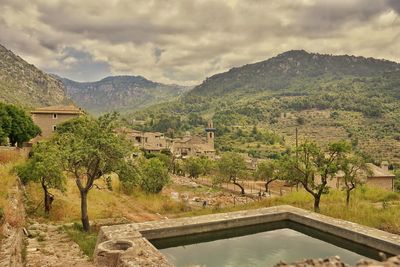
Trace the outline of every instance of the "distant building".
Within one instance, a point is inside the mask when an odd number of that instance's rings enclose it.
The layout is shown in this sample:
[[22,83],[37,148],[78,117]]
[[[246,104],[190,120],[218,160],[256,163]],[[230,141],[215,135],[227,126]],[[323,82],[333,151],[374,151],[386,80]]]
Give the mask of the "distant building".
[[39,126],[42,132],[41,135],[33,139],[31,142],[36,142],[40,140],[40,139],[44,139],[48,138],[52,136],[56,130],[58,125],[68,120],[79,116],[83,114],[83,112],[80,108],[70,105],[72,106],[51,106],[47,107],[39,108],[30,112],[33,120],[35,124]]
[[163,133],[157,132],[144,132],[135,130],[125,129],[120,130],[125,134],[127,138],[133,142],[134,146],[135,146],[147,152],[160,152],[165,149],[169,149],[170,148],[171,140],[170,138],[165,137]]
[[378,187],[384,189],[393,191],[394,187],[395,175],[388,170],[388,164],[386,161],[382,162],[380,167],[368,162],[368,165],[373,174],[369,176],[367,178],[366,184],[372,187]]
[[215,150],[214,146],[215,134],[216,129],[213,126],[212,121],[210,121],[205,129],[206,137],[186,135],[185,137],[181,138],[173,139],[171,146],[171,151],[175,156],[180,157],[201,156],[203,155],[211,158],[215,158]]
[[[372,174],[360,173],[358,178],[365,184],[370,187],[375,187],[387,190],[394,191],[394,185],[395,175],[388,170],[388,164],[384,161],[381,166],[377,166],[371,163],[367,163],[367,165],[371,173]],[[339,172],[334,178],[328,180],[328,185],[333,188],[341,189],[343,185],[343,173]]]
[[215,151],[214,147],[215,131],[212,122],[209,122],[205,130],[206,133],[206,137],[186,135],[182,138],[178,138],[172,139],[164,136],[164,134],[159,132],[143,132],[135,130],[121,129],[119,131],[125,133],[128,139],[132,140],[135,146],[147,152],[160,152],[165,149],[170,150],[176,157],[187,157],[204,155],[208,157],[215,157]]

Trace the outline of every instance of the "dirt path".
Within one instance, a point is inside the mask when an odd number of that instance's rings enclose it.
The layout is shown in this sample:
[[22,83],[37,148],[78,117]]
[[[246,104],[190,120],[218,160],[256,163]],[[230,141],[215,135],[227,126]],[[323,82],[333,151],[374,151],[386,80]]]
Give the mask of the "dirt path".
[[70,266],[87,267],[95,266],[90,262],[88,257],[83,254],[78,245],[71,240],[65,232],[59,229],[59,226],[34,223],[27,228],[32,237],[26,239],[27,253],[26,257],[27,267],[66,267]]

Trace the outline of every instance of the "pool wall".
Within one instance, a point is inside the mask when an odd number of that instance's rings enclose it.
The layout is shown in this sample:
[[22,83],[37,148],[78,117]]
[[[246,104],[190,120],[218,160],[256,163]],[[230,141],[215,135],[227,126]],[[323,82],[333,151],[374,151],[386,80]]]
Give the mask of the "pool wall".
[[172,266],[162,254],[151,244],[149,240],[201,233],[258,224],[285,221],[292,221],[347,240],[373,248],[390,255],[400,255],[400,236],[350,222],[326,216],[290,206],[280,206],[235,212],[215,214],[184,218],[119,225],[101,227],[97,242],[94,259],[95,263],[99,266],[119,267],[136,266]]

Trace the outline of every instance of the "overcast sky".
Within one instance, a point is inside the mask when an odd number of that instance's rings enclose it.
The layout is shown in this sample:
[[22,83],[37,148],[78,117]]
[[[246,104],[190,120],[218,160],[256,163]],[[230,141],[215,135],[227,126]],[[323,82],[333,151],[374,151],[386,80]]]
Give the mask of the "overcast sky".
[[192,85],[199,83],[207,77],[240,65],[264,60],[290,49],[304,49],[310,52],[337,54],[350,54],[389,59],[400,62],[400,0],[158,0],[0,0],[0,43],[43,70],[79,81],[94,81],[109,75],[127,74],[140,75],[158,82]]

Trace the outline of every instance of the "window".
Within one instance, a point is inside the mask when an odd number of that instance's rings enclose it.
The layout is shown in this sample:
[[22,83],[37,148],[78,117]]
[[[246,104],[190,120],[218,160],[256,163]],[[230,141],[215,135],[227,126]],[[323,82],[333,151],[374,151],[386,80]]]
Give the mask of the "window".
[[55,112],[53,115],[53,119],[57,119],[57,114]]
[[55,125],[53,125],[53,131],[56,131],[57,130],[57,126]]

